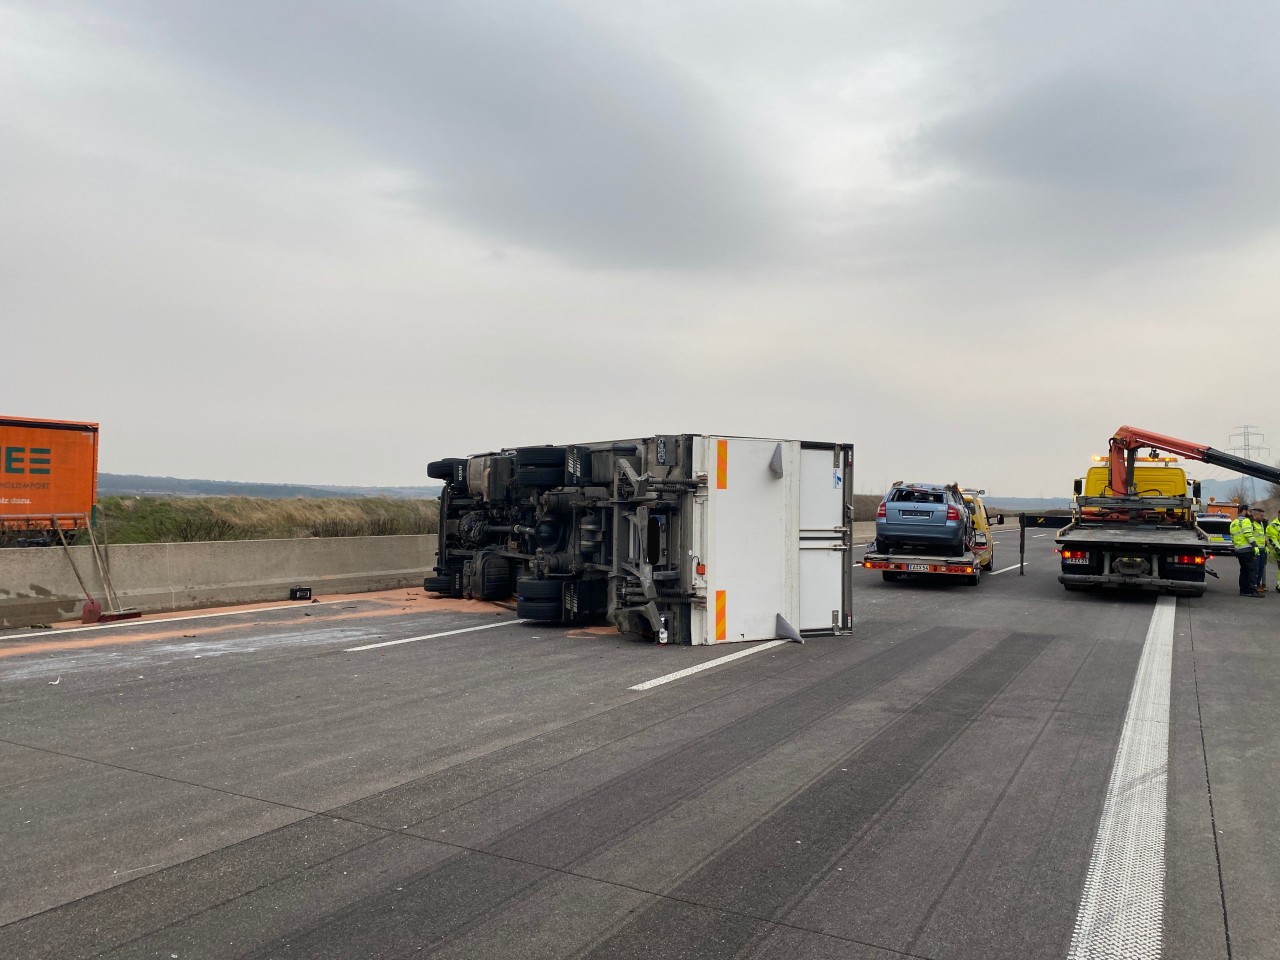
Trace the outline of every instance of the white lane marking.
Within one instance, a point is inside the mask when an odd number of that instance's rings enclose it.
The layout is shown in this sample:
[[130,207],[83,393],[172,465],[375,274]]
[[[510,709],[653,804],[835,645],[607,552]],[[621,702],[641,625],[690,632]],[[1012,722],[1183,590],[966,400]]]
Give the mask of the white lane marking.
[[1172,644],[1175,621],[1175,598],[1166,596],[1157,600],[1137,671],[1072,936],[1069,960],[1097,960],[1104,957],[1143,960],[1162,956],[1169,727]]
[[104,623],[68,628],[54,628],[49,631],[41,631],[38,635],[30,631],[20,633],[0,634],[0,641],[15,639],[28,639],[37,635],[42,639],[60,637],[68,633],[114,628],[124,628],[181,622],[193,620],[271,612],[283,610],[310,609],[310,607],[357,602],[349,598],[342,600],[323,601],[300,603],[294,605],[226,611],[214,613],[157,619],[137,619]]
[[780,639],[775,639],[747,649],[670,674],[629,687],[632,691],[643,691],[747,656],[792,641]]
[[431,634],[388,641],[347,648],[342,652],[355,652],[426,640],[434,639],[510,625],[530,622],[522,619],[511,620]]
[[1032,538],[1040,538],[1048,536],[1048,534],[1043,533],[1041,534],[1036,534],[1032,535]]
[[1013,565],[1008,567],[1007,567],[1000,570],[994,571],[987,575],[992,576],[1018,569],[1020,565]]

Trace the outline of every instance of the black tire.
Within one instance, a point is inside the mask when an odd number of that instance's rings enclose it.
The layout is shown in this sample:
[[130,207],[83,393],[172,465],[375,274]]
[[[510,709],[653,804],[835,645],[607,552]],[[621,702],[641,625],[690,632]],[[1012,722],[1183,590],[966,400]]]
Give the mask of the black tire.
[[516,478],[518,484],[525,487],[546,488],[554,487],[563,485],[565,473],[563,467],[536,466],[517,467]]
[[427,472],[428,477],[445,481],[452,481],[455,476],[456,465],[467,461],[457,458],[450,458],[428,463]]
[[901,575],[900,571],[892,571],[886,570],[882,572],[882,579],[886,582],[894,582],[899,580]]
[[563,596],[563,581],[557,580],[542,580],[534,578],[520,578],[516,584],[516,593],[519,598],[531,601],[554,601],[559,605]]
[[425,592],[447,595],[453,595],[455,577],[451,575],[443,576],[429,576],[424,578],[423,586]]
[[1081,592],[1085,591],[1089,588],[1087,584],[1070,583],[1062,584],[1066,590],[1070,592]]
[[964,577],[964,581],[965,585],[975,587],[979,585],[980,581],[980,576],[976,574],[974,575]]
[[516,608],[517,616],[522,619],[537,621],[559,621],[563,619],[563,609],[560,601],[544,600],[528,600],[518,597]]
[[481,575],[481,600],[500,600],[508,598],[511,594],[511,570],[510,561],[503,557],[489,556],[483,563]]
[[563,472],[566,462],[566,451],[564,447],[545,446],[517,448],[515,452],[516,467],[554,467]]

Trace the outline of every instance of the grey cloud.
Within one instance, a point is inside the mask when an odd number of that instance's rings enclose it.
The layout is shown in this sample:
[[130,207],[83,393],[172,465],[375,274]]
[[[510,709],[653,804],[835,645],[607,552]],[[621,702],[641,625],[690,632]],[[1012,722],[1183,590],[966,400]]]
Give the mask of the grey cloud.
[[1066,76],[1025,91],[1018,96],[966,116],[945,121],[923,138],[920,147],[942,160],[953,162],[976,177],[1039,188],[1088,193],[1107,200],[1152,194],[1171,201],[1193,201],[1227,187],[1238,176],[1240,133],[1212,113],[1197,115],[1138,84],[1104,80],[1096,77]]
[[909,231],[917,237],[932,224],[935,238],[1017,258],[1038,255],[1097,263],[1199,251],[1245,242],[1273,228],[1280,216],[1280,126],[1271,94],[1280,79],[1274,60],[1263,53],[1273,41],[1277,18],[1260,7],[1228,21],[1219,9],[1161,6],[1144,14],[1101,6],[1084,15],[1040,9],[1001,20],[980,52],[992,58],[982,66],[982,90],[996,90],[923,127],[900,151],[904,171],[942,174],[946,184],[928,194],[927,208],[908,212]]
[[777,233],[773,215],[763,203],[763,182],[719,119],[718,109],[693,81],[668,63],[644,55],[548,2],[501,3],[468,1],[421,4],[310,2],[269,4],[234,2],[154,7],[158,25],[219,84],[243,84],[245,94],[290,114],[355,134],[359,148],[394,166],[407,168],[420,180],[408,198],[430,214],[485,233],[490,241],[550,250],[580,264],[665,267],[721,265],[753,260]]

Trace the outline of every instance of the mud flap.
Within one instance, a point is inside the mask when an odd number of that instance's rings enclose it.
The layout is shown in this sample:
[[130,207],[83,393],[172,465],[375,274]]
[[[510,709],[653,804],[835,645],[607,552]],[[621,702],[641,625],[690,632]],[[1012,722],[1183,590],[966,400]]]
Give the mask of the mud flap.
[[779,613],[776,617],[775,631],[777,639],[782,639],[791,640],[803,644],[805,641],[799,632]]

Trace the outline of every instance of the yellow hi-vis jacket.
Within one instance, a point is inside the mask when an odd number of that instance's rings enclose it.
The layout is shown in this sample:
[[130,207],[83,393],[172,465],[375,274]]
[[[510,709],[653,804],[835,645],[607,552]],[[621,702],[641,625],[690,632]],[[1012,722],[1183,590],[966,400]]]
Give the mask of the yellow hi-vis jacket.
[[1268,549],[1273,557],[1280,557],[1280,516],[1268,522],[1265,530]]
[[1230,522],[1229,529],[1233,545],[1237,553],[1241,552],[1244,548],[1252,547],[1255,553],[1259,552],[1258,536],[1260,532],[1265,542],[1265,531],[1248,516],[1239,516]]

